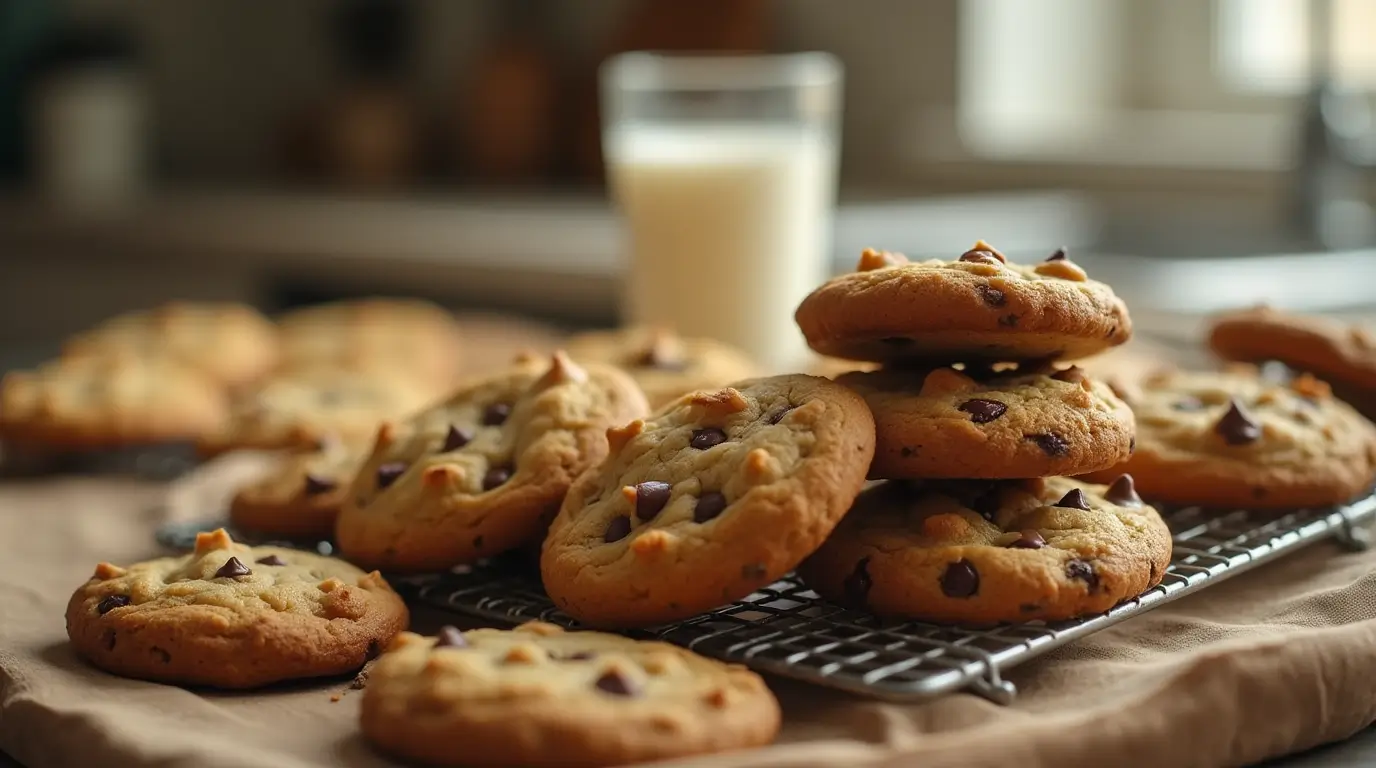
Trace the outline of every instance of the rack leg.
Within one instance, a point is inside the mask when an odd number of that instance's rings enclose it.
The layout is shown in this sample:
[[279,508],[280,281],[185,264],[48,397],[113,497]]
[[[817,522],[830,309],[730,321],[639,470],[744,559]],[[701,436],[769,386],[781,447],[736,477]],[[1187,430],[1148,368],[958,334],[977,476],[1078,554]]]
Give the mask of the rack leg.
[[1351,551],[1365,551],[1371,547],[1371,531],[1368,525],[1369,521],[1361,522],[1355,521],[1345,510],[1342,514],[1342,522],[1336,534],[1337,541],[1343,546]]
[[990,666],[990,675],[978,679],[971,686],[971,691],[999,705],[1009,705],[1014,701],[1017,695],[1017,688],[1012,682],[1002,679],[996,668]]

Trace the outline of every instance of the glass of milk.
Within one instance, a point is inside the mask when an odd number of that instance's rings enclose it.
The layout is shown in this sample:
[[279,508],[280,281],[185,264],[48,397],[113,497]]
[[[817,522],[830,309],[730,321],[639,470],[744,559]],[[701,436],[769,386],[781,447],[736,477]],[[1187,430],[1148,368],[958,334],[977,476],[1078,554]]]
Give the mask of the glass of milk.
[[685,336],[713,338],[736,345],[755,357],[763,369],[778,372],[803,369],[811,357],[792,317],[798,302],[830,276],[843,74],[839,61],[824,52],[777,55],[677,55],[637,52],[610,58],[601,71],[603,144],[612,194],[629,233],[629,254],[624,266],[623,321],[671,327]]

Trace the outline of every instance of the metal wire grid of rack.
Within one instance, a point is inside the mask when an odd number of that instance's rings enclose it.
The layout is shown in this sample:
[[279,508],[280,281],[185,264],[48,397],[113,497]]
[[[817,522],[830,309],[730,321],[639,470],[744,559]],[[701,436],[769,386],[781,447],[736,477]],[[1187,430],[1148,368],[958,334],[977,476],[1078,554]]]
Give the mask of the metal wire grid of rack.
[[[1368,540],[1364,526],[1376,515],[1376,495],[1341,508],[1297,511],[1268,516],[1242,511],[1214,515],[1192,507],[1167,514],[1176,541],[1172,561],[1160,585],[1099,615],[1065,622],[1005,625],[976,629],[916,622],[884,623],[869,615],[827,604],[791,576],[728,606],[689,620],[627,634],[668,641],[723,660],[745,664],[758,670],[868,696],[894,700],[918,700],[967,689],[1004,704],[1014,699],[1017,689],[1001,673],[1049,650],[1216,583],[1312,543],[1332,537],[1351,548],[1365,548]],[[397,580],[398,588],[413,599],[440,608],[508,624],[537,619],[575,628],[578,623],[556,610],[529,569],[498,562],[456,569],[452,572]]]
[[[1240,510],[1223,514],[1190,508],[1171,511],[1164,515],[1175,537],[1172,563],[1158,586],[1101,614],[1066,622],[1013,624],[976,629],[916,622],[884,623],[872,616],[826,603],[791,576],[721,609],[681,622],[626,634],[668,641],[723,660],[744,664],[757,670],[877,698],[902,701],[924,699],[967,689],[1003,704],[1016,697],[1016,688],[1002,676],[1005,671],[1045,652],[1324,539],[1332,538],[1352,549],[1368,546],[1367,524],[1376,516],[1376,494],[1343,507],[1268,515]],[[414,601],[500,623],[516,623],[537,619],[576,629],[577,622],[560,612],[548,599],[529,565],[497,559],[439,574],[393,578],[394,586]],[[196,533],[223,525],[213,522],[166,524],[157,533],[159,543],[173,549],[190,549]],[[330,542],[296,542],[296,546],[331,554]]]

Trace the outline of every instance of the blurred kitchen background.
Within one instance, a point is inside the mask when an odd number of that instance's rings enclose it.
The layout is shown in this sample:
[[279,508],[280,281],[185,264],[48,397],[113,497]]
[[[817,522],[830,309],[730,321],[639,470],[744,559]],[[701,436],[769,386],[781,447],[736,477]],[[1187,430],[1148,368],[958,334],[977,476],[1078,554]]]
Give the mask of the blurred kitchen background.
[[1038,258],[1063,245],[1094,276],[1112,282],[1140,318],[1209,312],[1258,301],[1309,311],[1363,311],[1376,284],[1376,121],[1376,0],[694,0],[300,0],[246,4],[240,0],[3,0],[0,11],[0,345],[38,349],[118,311],[176,298],[244,300],[270,311],[306,301],[373,293],[409,293],[467,309],[519,310],[570,324],[613,322],[624,238],[604,192],[598,126],[596,67],[612,52],[635,50],[829,51],[845,64],[840,189],[834,248],[837,270],[849,268],[865,245],[949,258],[980,236],[1013,255]]

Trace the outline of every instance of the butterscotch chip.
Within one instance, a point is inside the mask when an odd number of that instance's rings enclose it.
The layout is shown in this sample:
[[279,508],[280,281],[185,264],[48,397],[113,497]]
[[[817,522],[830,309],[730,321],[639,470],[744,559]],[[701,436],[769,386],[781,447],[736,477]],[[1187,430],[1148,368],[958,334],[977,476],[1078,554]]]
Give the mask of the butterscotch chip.
[[[780,725],[779,704],[757,676],[670,645],[593,632],[543,632],[536,623],[509,631],[479,629],[464,633],[465,642],[458,646],[402,633],[413,640],[395,644],[373,667],[362,699],[360,721],[364,736],[385,752],[432,766],[514,766],[619,765],[761,746],[773,740]],[[536,666],[510,663],[517,650],[549,660]]]
[[249,689],[291,679],[336,675],[357,670],[407,625],[407,607],[378,574],[366,574],[343,561],[306,552],[270,547],[251,547],[233,542],[222,530],[199,537],[197,549],[190,554],[134,564],[107,578],[94,577],[73,594],[66,613],[68,633],[75,651],[96,666],[119,675],[176,684]]

